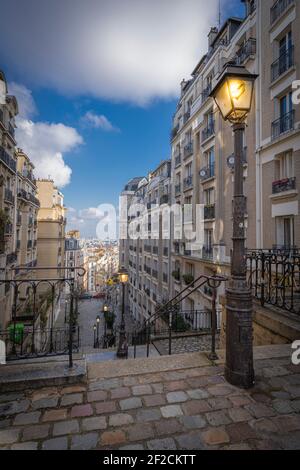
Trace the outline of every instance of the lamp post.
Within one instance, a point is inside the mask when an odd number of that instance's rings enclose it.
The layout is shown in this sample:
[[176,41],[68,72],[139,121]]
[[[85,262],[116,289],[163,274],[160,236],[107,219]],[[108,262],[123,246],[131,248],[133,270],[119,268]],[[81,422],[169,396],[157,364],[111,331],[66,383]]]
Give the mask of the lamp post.
[[95,325],[93,326],[94,336],[94,348],[96,348],[96,332],[97,326]]
[[96,320],[97,332],[96,344],[96,348],[99,348],[100,344],[99,346],[99,334],[100,320],[100,316],[97,316]]
[[67,310],[68,300],[65,300],[65,312],[64,323],[67,323]]
[[108,306],[105,303],[103,307],[104,319],[104,334],[106,337],[107,331],[107,326],[106,317],[105,315],[109,310]]
[[119,344],[117,352],[117,357],[122,358],[127,356],[126,340],[125,321],[125,286],[128,281],[128,274],[127,270],[123,267],[119,270],[118,276],[119,274],[119,280],[122,286],[122,302],[121,321],[119,339]]
[[253,351],[252,304],[252,296],[246,280],[245,233],[244,222],[246,210],[246,201],[243,190],[243,136],[245,128],[245,120],[251,108],[254,84],[257,75],[250,74],[244,67],[228,63],[220,77],[216,86],[211,93],[217,105],[224,120],[232,123],[234,135],[234,192],[233,215],[233,246],[231,260],[231,277],[226,290],[226,354],[225,377],[228,382],[239,387],[248,389],[254,385]]

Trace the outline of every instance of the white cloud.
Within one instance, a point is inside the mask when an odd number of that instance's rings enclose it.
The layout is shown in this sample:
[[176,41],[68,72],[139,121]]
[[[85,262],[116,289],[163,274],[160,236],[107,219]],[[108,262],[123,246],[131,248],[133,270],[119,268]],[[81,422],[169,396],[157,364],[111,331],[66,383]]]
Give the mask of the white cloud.
[[73,150],[84,141],[75,128],[70,127],[60,123],[34,122],[29,118],[37,112],[35,104],[30,91],[22,85],[14,83],[9,85],[9,92],[14,94],[17,98],[19,106],[20,113],[16,120],[17,127],[16,132],[16,136],[18,147],[22,148],[28,155],[35,166],[35,176],[38,178],[46,178],[51,177],[57,186],[62,187],[68,184],[70,181],[72,170],[64,161],[63,154]]
[[89,208],[80,210],[79,213],[79,217],[85,220],[92,220],[101,219],[104,215],[104,213],[98,208],[91,207]]
[[83,116],[82,121],[83,123],[88,124],[95,128],[99,128],[105,131],[110,132],[119,132],[119,129],[112,124],[104,115],[97,115],[91,111],[89,111]]
[[[118,101],[123,100],[143,105],[153,98],[169,98],[178,96],[180,79],[188,76],[207,48],[207,34],[210,26],[216,24],[218,0],[172,0],[55,0],[44,2],[37,0],[28,0],[24,3],[17,0],[3,0],[1,4],[0,29],[0,55],[5,63],[21,74],[24,79],[42,86],[47,86],[68,94],[81,94]],[[7,18],[13,18],[15,34],[11,34],[11,23]]]
[[26,119],[30,118],[37,114],[37,110],[31,91],[26,87],[24,85],[13,82],[9,83],[9,94],[16,96],[18,100],[19,112],[19,117]]

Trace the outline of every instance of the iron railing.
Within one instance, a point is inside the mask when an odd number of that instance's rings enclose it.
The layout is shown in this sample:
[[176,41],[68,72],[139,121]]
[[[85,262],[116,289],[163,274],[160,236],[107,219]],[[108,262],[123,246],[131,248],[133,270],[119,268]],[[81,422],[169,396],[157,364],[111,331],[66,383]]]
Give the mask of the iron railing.
[[239,49],[236,54],[236,63],[239,65],[243,65],[245,61],[249,58],[256,55],[256,39],[252,38],[249,38]]
[[271,81],[273,82],[294,65],[294,46],[290,46],[287,50],[282,53],[277,60],[272,63],[271,68]]
[[212,90],[212,85],[210,84],[209,83],[205,89],[204,88],[201,94],[202,102],[203,105],[204,103],[208,98],[209,97]]
[[272,194],[277,194],[290,190],[295,190],[296,188],[296,178],[294,177],[292,178],[287,178],[280,180],[278,180],[272,183]]
[[215,217],[215,204],[209,204],[211,205],[206,205],[204,208],[204,220],[208,220],[216,218]]
[[184,190],[191,188],[193,185],[193,177],[191,176],[189,176],[185,178],[183,183],[184,187]]
[[270,13],[270,17],[271,25],[283,14],[290,4],[294,3],[294,0],[277,0],[271,8]]
[[249,250],[247,253],[248,281],[254,297],[260,300],[262,306],[265,304],[269,304],[290,312],[300,315],[300,252],[296,247],[284,246],[275,246],[271,250]]
[[[52,355],[69,354],[69,367],[73,367],[73,352],[79,350],[80,342],[79,329],[76,325],[77,307],[78,309],[76,286],[74,278],[68,278],[63,275],[71,271],[71,267],[60,267],[61,277],[48,279],[21,279],[17,277],[20,272],[53,271],[57,272],[60,266],[52,267],[36,267],[36,260],[26,265],[11,269],[11,273],[15,274],[16,278],[9,280],[0,280],[0,286],[4,284],[6,292],[12,288],[13,296],[11,319],[5,330],[0,331],[0,340],[4,341],[6,346],[6,360],[25,359]],[[68,326],[61,328],[55,327],[55,310],[59,305],[61,293],[67,287],[69,291],[69,315]],[[84,268],[72,268],[72,272],[76,271],[78,276],[82,277],[85,273]],[[22,296],[25,291],[27,296]]]
[[[136,346],[146,344],[146,355],[149,356],[150,350],[150,343],[158,336],[165,336],[168,338],[169,350],[169,355],[172,355],[172,341],[174,337],[178,332],[185,333],[191,330],[205,331],[211,334],[211,352],[210,357],[217,360],[216,349],[216,336],[218,328],[218,317],[216,305],[218,289],[222,283],[226,281],[226,278],[222,276],[211,276],[201,275],[174,297],[169,301],[163,305],[158,307],[154,313],[145,321],[141,329],[132,333],[131,338],[129,334],[127,339],[131,341],[134,347],[134,357],[136,354]],[[204,286],[205,284],[212,289],[211,305],[211,309],[210,313],[206,311],[204,313],[191,315],[187,322],[186,316],[180,314],[180,304],[194,292]],[[207,321],[209,313],[211,319]]]
[[4,148],[0,146],[0,160],[10,169],[15,173],[16,171],[16,161],[8,154]]
[[215,134],[215,125],[214,120],[207,125],[207,126],[202,132],[202,143],[211,137]]
[[295,111],[296,110],[293,110],[288,113],[285,114],[278,119],[273,122],[272,125],[272,140],[276,139],[277,138],[284,133],[285,133],[294,129]]
[[199,173],[200,177],[201,180],[204,181],[214,177],[215,175],[215,165],[216,164],[212,163],[210,165],[206,167],[201,169]]

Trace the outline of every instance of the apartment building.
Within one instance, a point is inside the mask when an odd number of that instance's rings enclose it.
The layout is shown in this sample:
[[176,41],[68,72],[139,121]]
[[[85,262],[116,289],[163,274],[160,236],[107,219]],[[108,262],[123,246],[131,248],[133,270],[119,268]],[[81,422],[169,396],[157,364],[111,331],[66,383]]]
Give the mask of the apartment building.
[[[169,258],[171,245],[170,236],[170,213],[169,209],[171,202],[171,160],[165,160],[160,163],[158,167],[145,178],[141,179],[136,190],[131,196],[128,208],[129,235],[128,242],[129,247],[128,260],[124,257],[125,261],[124,266],[129,270],[128,303],[128,308],[132,317],[137,323],[153,314],[157,305],[167,300],[169,296],[170,270]],[[163,219],[162,211],[166,211]]]
[[[210,94],[225,64],[229,61],[244,66],[252,73],[258,73],[256,3],[246,1],[246,19],[229,18],[219,30],[213,26],[208,35],[208,52],[201,59],[193,71],[191,79],[181,83],[181,95],[174,118],[172,134],[172,174],[173,200],[186,208],[184,232],[182,236],[173,239],[172,248],[172,292],[175,296],[194,279],[202,275],[229,274],[232,228],[233,173],[234,162],[232,129],[230,124],[224,122]],[[256,147],[256,110],[254,96],[254,104],[248,117],[244,140],[244,184],[247,197],[247,211],[246,226],[248,247],[256,247],[256,195],[254,190],[256,178],[256,163],[255,159]],[[185,299],[183,310],[205,310],[211,308],[211,289],[205,286]],[[201,226],[196,226],[197,216],[204,220]],[[195,239],[195,232],[199,236],[198,230],[202,231],[200,240]]]
[[259,19],[260,25],[259,46],[261,50],[260,63],[259,99],[258,108],[260,120],[257,127],[257,192],[262,196],[257,202],[257,246],[265,248],[299,247],[300,241],[299,193],[300,171],[300,106],[293,103],[292,94],[292,82],[300,79],[300,31],[299,27],[300,15],[300,0],[275,1],[268,0],[260,2]]
[[52,267],[55,269],[49,270],[38,270],[39,278],[47,279],[48,278],[57,278],[64,277],[66,273],[64,269],[59,269],[65,267],[65,236],[66,214],[66,209],[64,205],[64,199],[63,195],[54,184],[53,180],[47,179],[37,180],[37,197],[40,203],[37,220],[38,222],[38,230],[37,247],[38,251],[37,262],[37,267]]
[[74,278],[75,286],[79,291],[83,291],[83,278],[82,274],[77,268],[84,268],[84,260],[83,251],[81,247],[80,240],[80,235],[78,231],[70,231],[66,234],[65,245],[65,258],[66,274],[67,278]]
[[[300,40],[298,27],[300,2],[296,1],[245,1],[246,19],[229,18],[220,30],[212,28],[208,37],[208,53],[202,58],[192,74],[191,80],[182,83],[182,92],[174,118],[174,125],[172,133],[172,177],[175,201],[181,204],[192,204],[191,226],[194,231],[197,205],[204,204],[204,242],[202,252],[193,251],[186,240],[174,240],[173,263],[174,273],[173,292],[180,290],[184,284],[184,276],[188,275],[189,280],[202,274],[229,273],[232,221],[233,167],[234,163],[232,130],[229,124],[224,122],[209,95],[226,62],[233,62],[244,66],[252,73],[258,74],[251,112],[248,117],[244,140],[244,188],[247,199],[246,235],[248,248],[288,248],[299,244],[299,226],[297,181],[299,177],[299,167],[297,157],[300,143],[299,108],[294,106],[292,98],[292,83],[299,75],[299,65],[294,58],[299,57]],[[210,293],[207,287],[204,292],[194,293],[186,302],[186,309],[209,307]]]
[[[4,96],[0,96],[0,273],[1,279],[11,279],[13,273],[12,269],[16,267],[18,259],[16,249],[16,232],[15,228],[17,185],[17,164],[15,132],[15,118],[18,113],[18,104],[16,98],[8,94],[7,82],[4,73],[0,71],[0,89],[4,91]],[[10,319],[11,315],[12,295],[12,290],[9,284],[2,284],[0,287],[0,329],[5,327]]]

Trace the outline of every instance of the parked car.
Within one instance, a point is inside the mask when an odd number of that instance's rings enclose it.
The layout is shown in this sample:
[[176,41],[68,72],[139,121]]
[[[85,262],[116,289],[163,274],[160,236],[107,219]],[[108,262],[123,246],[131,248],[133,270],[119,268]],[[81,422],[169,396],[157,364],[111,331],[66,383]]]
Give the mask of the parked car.
[[80,300],[91,299],[92,297],[92,295],[88,293],[84,293],[80,295],[79,298]]
[[96,299],[103,299],[105,298],[105,294],[103,293],[98,293],[94,295],[93,298]]

